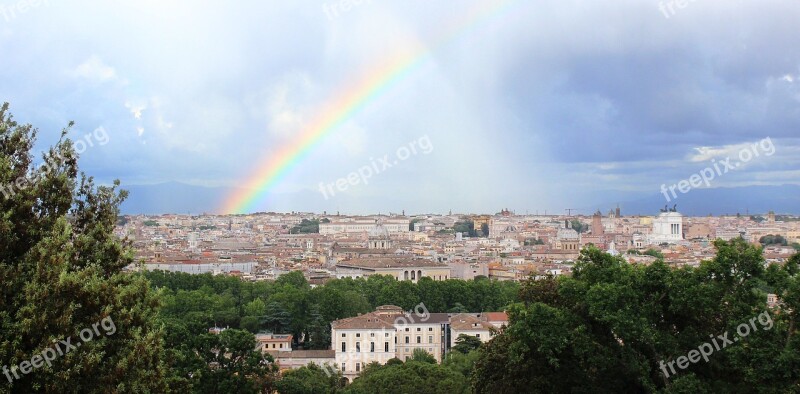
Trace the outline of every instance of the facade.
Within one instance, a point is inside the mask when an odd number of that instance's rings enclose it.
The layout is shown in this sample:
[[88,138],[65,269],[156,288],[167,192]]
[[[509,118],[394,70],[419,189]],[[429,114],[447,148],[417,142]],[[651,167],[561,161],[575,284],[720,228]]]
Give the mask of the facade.
[[257,350],[261,350],[262,352],[271,351],[292,352],[292,345],[293,335],[284,335],[268,333],[261,333],[256,335]]
[[350,381],[357,377],[367,364],[374,362],[385,364],[394,357],[404,361],[412,357],[415,349],[421,349],[433,356],[438,362],[442,361],[460,334],[476,336],[485,342],[509,322],[505,312],[495,312],[479,314],[417,313],[404,312],[399,306],[381,306],[371,313],[332,322],[332,342],[335,367]]
[[451,276],[449,265],[429,260],[410,257],[388,257],[386,258],[372,258],[352,259],[339,262],[336,266],[336,270],[337,278],[342,278],[349,277],[353,278],[366,277],[373,275],[387,275],[392,276],[400,280],[410,280],[415,283],[423,277],[429,277],[435,280],[448,280]]
[[409,232],[410,220],[406,218],[401,218],[383,218],[379,219],[363,218],[353,218],[335,219],[328,223],[320,223],[319,228],[320,235],[326,235],[356,233],[370,233],[376,230],[379,225],[383,227],[389,234],[404,234]]
[[676,243],[683,240],[683,215],[677,212],[662,212],[653,220],[652,229],[649,239],[651,244],[672,243]]
[[457,338],[461,335],[473,336],[484,342],[492,338],[495,334],[497,327],[491,323],[486,321],[477,316],[470,314],[459,314],[452,317],[450,326],[451,332],[451,340],[450,347],[455,346]]

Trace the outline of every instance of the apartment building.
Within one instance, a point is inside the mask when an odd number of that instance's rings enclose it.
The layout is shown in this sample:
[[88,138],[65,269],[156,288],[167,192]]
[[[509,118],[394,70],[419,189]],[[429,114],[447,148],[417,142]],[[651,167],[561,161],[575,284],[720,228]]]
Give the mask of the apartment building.
[[[484,341],[489,339],[494,331],[500,329],[507,324],[507,316],[504,312],[477,314],[420,313],[404,312],[400,307],[388,305],[379,307],[373,312],[355,317],[332,322],[332,343],[335,353],[335,365],[350,382],[359,375],[365,366],[373,362],[384,364],[394,357],[404,361],[412,357],[415,349],[421,349],[432,355],[440,363],[454,344],[458,335],[463,334],[475,336]],[[456,329],[451,328],[456,324]]]

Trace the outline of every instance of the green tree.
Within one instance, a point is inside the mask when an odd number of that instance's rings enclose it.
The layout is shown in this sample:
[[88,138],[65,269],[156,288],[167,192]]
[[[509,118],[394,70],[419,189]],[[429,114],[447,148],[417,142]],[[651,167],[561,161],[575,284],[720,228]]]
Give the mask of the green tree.
[[282,305],[277,302],[272,302],[267,307],[267,311],[261,323],[268,328],[272,333],[281,334],[287,332],[290,328],[292,317],[289,312],[284,309]]
[[280,394],[301,394],[336,393],[340,392],[343,387],[341,383],[341,373],[337,370],[329,366],[320,367],[313,363],[297,369],[287,371],[276,384],[277,389]]
[[408,362],[398,364],[394,362],[383,366],[374,364],[368,365],[360,377],[345,389],[345,393],[386,393],[393,394],[418,393],[422,394],[447,393],[469,393],[469,385],[467,380],[463,375],[444,366],[425,362],[409,360]]
[[588,224],[586,224],[582,223],[579,219],[573,219],[570,223],[571,227],[577,232],[580,234],[586,232],[589,228]]
[[274,391],[279,369],[270,355],[254,349],[256,344],[255,336],[247,331],[228,329],[218,335],[212,334],[204,334],[200,341],[200,348],[198,352],[209,367],[200,373],[194,386],[197,391],[207,393],[233,392],[238,393],[270,393]]
[[118,180],[108,187],[95,185],[91,177],[78,176],[77,153],[68,135],[73,124],[62,131],[60,139],[41,156],[41,165],[35,164],[33,152],[37,131],[30,125],[22,125],[13,120],[6,102],[0,108],[0,198],[0,300],[0,365],[12,367],[26,362],[47,349],[54,349],[54,342],[71,338],[72,345],[79,341],[79,333],[102,321],[113,322],[115,332],[108,330],[42,367],[0,386],[0,392],[160,392],[166,390],[162,333],[155,323],[158,300],[144,276],[121,273],[122,268],[134,262],[130,244],[116,239],[113,233],[121,204],[128,192],[117,190]]
[[482,342],[480,339],[474,336],[464,334],[460,334],[457,338],[452,350],[463,354],[467,354],[477,349],[481,346]]
[[[716,240],[717,255],[714,259],[702,262],[699,267],[671,268],[659,260],[647,266],[630,264],[593,247],[583,249],[572,278],[562,277],[526,282],[520,294],[522,302],[509,307],[510,324],[503,332],[481,347],[473,378],[475,392],[683,392],[734,392],[743,387],[758,387],[760,392],[790,392],[797,389],[800,378],[798,358],[800,348],[792,313],[768,312],[763,288],[769,285],[790,308],[797,308],[797,268],[791,264],[765,269],[761,250],[740,239],[727,242]],[[744,339],[712,355],[707,362],[694,363],[685,369],[670,374],[665,364],[687,354],[718,334],[735,332],[738,326],[749,321],[760,326]],[[758,324],[751,320],[759,315]],[[775,323],[767,329],[767,321]]]
[[423,349],[418,348],[413,351],[410,361],[422,362],[423,363],[436,364],[437,362],[434,356],[429,353]]
[[316,219],[310,220],[306,219],[302,219],[301,223],[295,226],[290,229],[290,234],[302,234],[319,233],[319,227],[320,221]]

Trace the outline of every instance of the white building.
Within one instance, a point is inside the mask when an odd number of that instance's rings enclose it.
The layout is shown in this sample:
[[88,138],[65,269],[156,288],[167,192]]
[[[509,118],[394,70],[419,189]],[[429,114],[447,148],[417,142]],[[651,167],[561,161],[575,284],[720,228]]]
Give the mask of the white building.
[[652,228],[652,232],[649,237],[649,244],[673,243],[677,243],[683,240],[683,215],[677,212],[663,212],[653,219]]
[[409,232],[410,221],[407,218],[393,217],[391,218],[382,218],[378,219],[368,218],[347,218],[335,219],[328,223],[320,223],[319,228],[320,235],[344,234],[351,233],[368,233],[373,232],[382,226],[389,234],[404,234]]

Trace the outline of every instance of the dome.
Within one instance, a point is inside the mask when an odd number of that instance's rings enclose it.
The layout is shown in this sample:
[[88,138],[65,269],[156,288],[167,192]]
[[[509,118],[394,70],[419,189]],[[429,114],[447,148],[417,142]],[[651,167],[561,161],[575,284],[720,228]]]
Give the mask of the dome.
[[370,230],[369,233],[369,237],[373,239],[389,239],[389,234],[388,230],[384,227],[382,223],[376,223],[375,227]]

